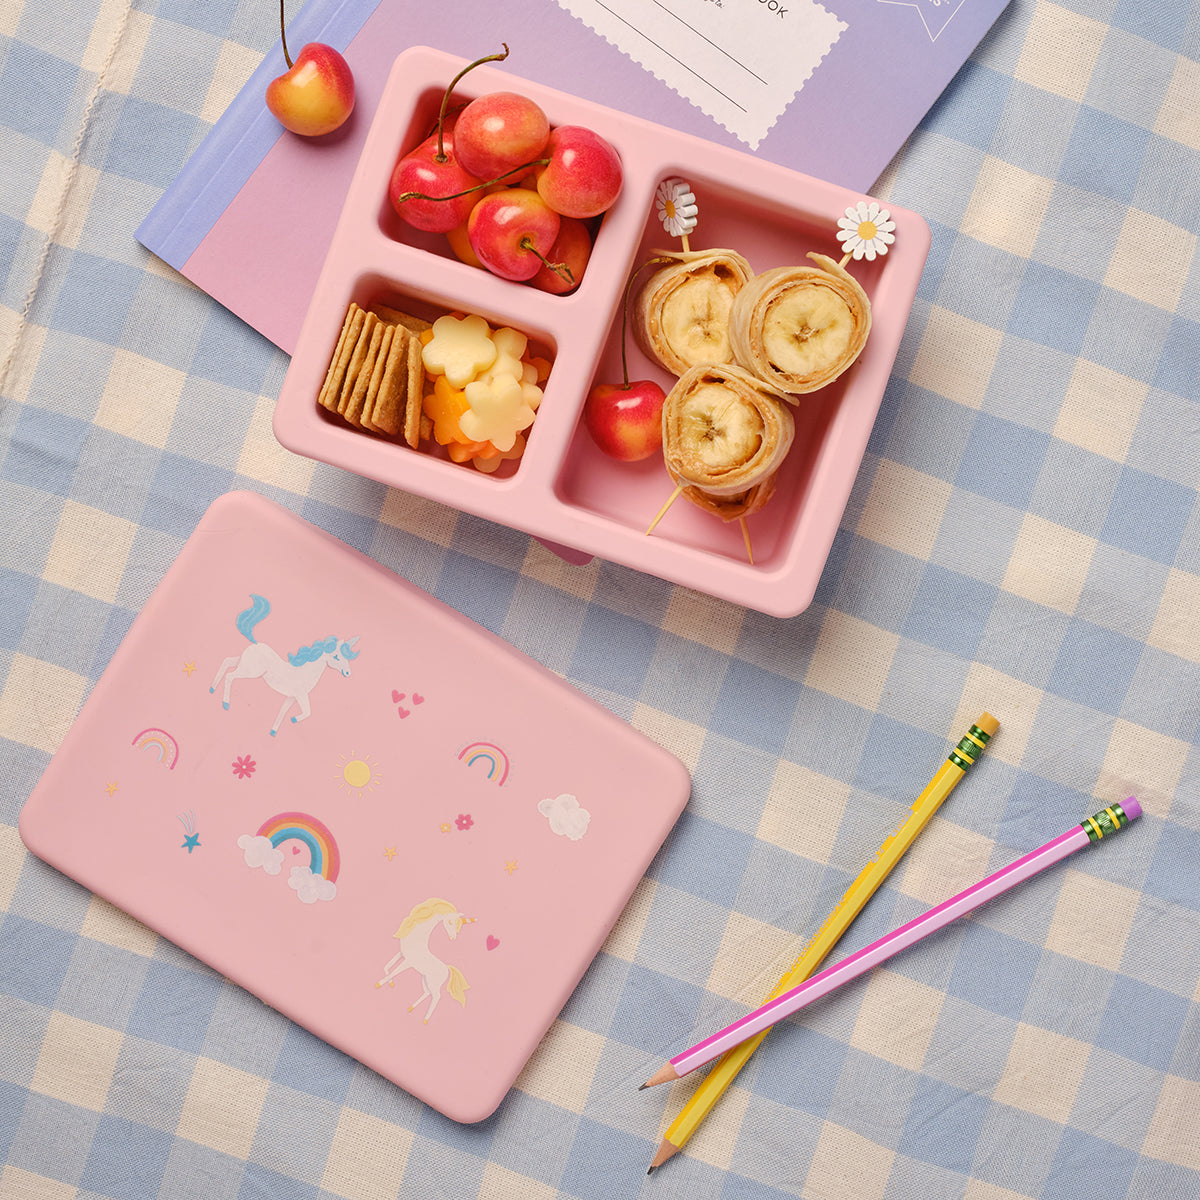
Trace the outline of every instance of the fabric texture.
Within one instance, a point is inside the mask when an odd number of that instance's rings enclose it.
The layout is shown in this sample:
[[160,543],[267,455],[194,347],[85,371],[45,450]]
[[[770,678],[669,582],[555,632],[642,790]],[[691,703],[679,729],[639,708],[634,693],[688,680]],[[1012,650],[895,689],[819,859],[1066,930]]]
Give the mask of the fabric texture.
[[[1044,1200],[1200,1197],[1200,264],[1200,5],[1133,0],[1015,0],[888,169],[875,194],[928,218],[934,245],[873,436],[812,607],[791,621],[766,617],[601,561],[571,567],[529,537],[284,452],[269,428],[287,357],[135,243],[133,231],[275,40],[273,18],[258,0],[9,0],[0,7],[0,1165],[3,1197],[203,1198],[566,1197]],[[333,1049],[24,851],[17,814],[127,628],[211,500],[235,487],[265,493],[506,638],[680,756],[695,777],[691,802],[608,941],[496,1115],[476,1126],[457,1126]],[[839,958],[1112,803],[1135,793],[1146,815],[1116,840],[1089,848],[775,1029],[685,1151],[647,1178],[645,1166],[696,1083],[635,1091],[661,1062],[759,1003],[981,711],[1002,722],[992,744],[841,942]]]

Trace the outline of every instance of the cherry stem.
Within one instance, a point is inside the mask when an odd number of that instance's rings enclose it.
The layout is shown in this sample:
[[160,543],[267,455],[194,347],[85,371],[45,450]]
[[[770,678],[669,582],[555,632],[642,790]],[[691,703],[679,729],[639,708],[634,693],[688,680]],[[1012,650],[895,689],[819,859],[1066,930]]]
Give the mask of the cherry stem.
[[447,157],[444,151],[444,117],[453,89],[462,77],[477,66],[487,62],[502,61],[507,58],[509,51],[507,44],[502,42],[503,53],[489,55],[476,60],[464,68],[451,80],[444,93],[439,113],[437,126],[438,134],[438,144],[436,161],[440,163],[447,161]]
[[519,242],[519,247],[532,253],[548,268],[573,287],[576,282],[573,273],[565,263],[552,263],[537,249],[529,235],[524,235]]
[[550,159],[538,159],[515,167],[491,180],[480,183],[462,191],[442,196],[434,196],[414,191],[403,193],[395,199],[397,204],[412,199],[418,199],[432,201],[444,201],[463,197],[502,181],[510,176],[527,170],[531,167],[548,164]]
[[623,378],[622,390],[629,390],[631,386],[627,363],[626,338],[628,305],[632,287],[639,274],[648,266],[662,264],[668,264],[678,261],[672,258],[659,256],[650,258],[641,264],[631,273],[626,285],[623,300],[622,310],[621,355]]
[[285,0],[280,0],[280,16],[281,38],[284,56],[288,69],[293,68],[293,61],[288,52],[286,41],[284,11],[284,6]]

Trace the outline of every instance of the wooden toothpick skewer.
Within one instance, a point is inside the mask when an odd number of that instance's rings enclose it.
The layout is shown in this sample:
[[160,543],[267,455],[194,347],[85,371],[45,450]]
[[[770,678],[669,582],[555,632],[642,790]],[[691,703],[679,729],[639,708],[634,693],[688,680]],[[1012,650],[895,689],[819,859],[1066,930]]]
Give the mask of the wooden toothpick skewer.
[[754,561],[750,536],[746,519],[743,515],[739,519],[744,541],[749,563],[753,565]]
[[852,254],[848,252],[842,258],[839,264],[840,267],[844,269],[852,257]]
[[645,534],[649,535],[665,515],[668,510],[681,493],[684,486],[683,484],[678,484],[675,489],[654,518],[647,529]]

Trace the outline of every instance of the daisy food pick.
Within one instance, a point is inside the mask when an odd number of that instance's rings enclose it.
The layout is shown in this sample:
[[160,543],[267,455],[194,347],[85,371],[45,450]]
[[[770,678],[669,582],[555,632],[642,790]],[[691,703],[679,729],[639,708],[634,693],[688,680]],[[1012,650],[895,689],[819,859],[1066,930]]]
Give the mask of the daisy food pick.
[[893,243],[895,224],[890,218],[889,210],[880,208],[877,202],[860,201],[855,205],[847,207],[844,214],[838,221],[839,231],[836,238],[843,244],[845,254],[841,261],[842,268],[851,259],[873,261],[877,255],[886,255],[889,245]]
[[689,183],[679,178],[669,178],[658,184],[655,201],[658,217],[669,236],[681,238],[683,250],[690,250],[688,236],[696,226],[698,211],[695,196]]

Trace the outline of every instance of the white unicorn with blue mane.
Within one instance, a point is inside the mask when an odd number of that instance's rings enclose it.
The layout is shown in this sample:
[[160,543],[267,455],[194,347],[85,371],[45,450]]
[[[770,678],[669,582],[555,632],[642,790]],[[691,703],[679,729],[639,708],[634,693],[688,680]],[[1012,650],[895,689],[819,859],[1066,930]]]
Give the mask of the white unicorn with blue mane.
[[270,611],[270,603],[262,596],[251,594],[252,606],[238,615],[235,627],[252,643],[240,655],[226,658],[216,673],[210,688],[212,694],[224,680],[223,709],[229,710],[232,683],[236,680],[262,678],[268,686],[286,698],[269,733],[274,736],[293,703],[298,706],[300,712],[290,718],[295,724],[311,715],[309,694],[328,667],[339,671],[343,677],[351,675],[350,661],[359,655],[353,648],[359,636],[340,642],[336,636],[320,639],[288,655],[286,660],[268,645],[256,640],[252,630]]

